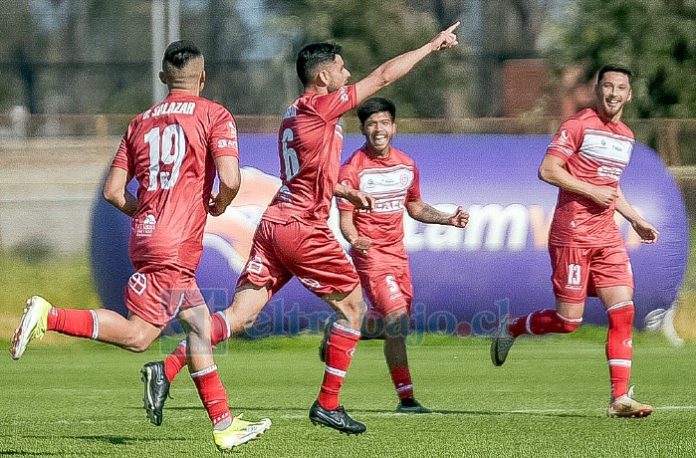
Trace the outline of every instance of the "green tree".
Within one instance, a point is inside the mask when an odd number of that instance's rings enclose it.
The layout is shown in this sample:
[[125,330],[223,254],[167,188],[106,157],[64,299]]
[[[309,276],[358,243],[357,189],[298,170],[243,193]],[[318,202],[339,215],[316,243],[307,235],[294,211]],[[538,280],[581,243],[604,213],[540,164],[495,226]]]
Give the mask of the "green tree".
[[622,63],[632,68],[636,75],[633,93],[633,101],[627,108],[629,117],[662,117],[669,118],[696,117],[696,2],[692,0],[579,0],[574,9],[563,21],[568,24],[552,54],[554,67],[560,72],[566,66],[581,63],[585,65],[585,76],[589,81],[602,65],[608,63]]
[[[406,0],[393,0],[389,2],[377,2],[370,0],[357,0],[348,2],[341,0],[275,0],[269,4],[276,16],[272,19],[279,30],[294,31],[293,53],[297,52],[304,44],[319,41],[329,41],[339,43],[343,48],[343,56],[352,74],[352,81],[356,81],[365,76],[381,63],[399,54],[422,45],[435,35],[440,27],[432,13],[428,11],[418,11],[409,7]],[[402,80],[380,92],[380,96],[395,100],[399,117],[442,117],[448,114],[446,99],[449,91],[456,86],[461,92],[465,79],[464,70],[458,70],[453,64],[457,51],[430,56]]]

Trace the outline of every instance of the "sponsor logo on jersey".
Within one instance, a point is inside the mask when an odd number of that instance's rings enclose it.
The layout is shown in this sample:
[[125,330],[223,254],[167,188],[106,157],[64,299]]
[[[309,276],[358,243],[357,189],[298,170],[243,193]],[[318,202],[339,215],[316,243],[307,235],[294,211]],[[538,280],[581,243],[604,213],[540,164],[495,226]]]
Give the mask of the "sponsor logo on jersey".
[[139,237],[151,237],[156,227],[157,222],[154,215],[149,214],[141,221],[143,222],[136,223],[135,235]]

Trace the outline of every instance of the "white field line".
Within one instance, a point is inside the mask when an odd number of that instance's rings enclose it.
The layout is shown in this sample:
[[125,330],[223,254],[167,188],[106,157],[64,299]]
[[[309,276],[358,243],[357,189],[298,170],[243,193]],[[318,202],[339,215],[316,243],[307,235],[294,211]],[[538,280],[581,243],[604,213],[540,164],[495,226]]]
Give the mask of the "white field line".
[[[460,415],[513,414],[569,414],[585,412],[590,413],[601,413],[606,409],[594,408],[585,409],[525,409],[503,410],[488,410],[454,411],[434,412],[426,416],[443,416]],[[95,424],[107,422],[131,424],[136,423],[148,424],[146,417],[140,418],[135,416],[128,418],[119,418],[100,420],[89,419],[77,420],[60,419],[53,423],[58,425],[81,424]],[[393,412],[363,412],[356,408],[355,417],[360,419],[367,418],[382,418],[412,416],[408,414]],[[291,420],[308,419],[308,415],[304,413],[290,414],[267,415],[273,420]],[[176,423],[201,419],[200,415],[174,415],[170,413],[166,421]],[[686,405],[684,406],[662,406],[654,407],[658,411],[683,411],[696,410],[696,405]],[[34,420],[22,420],[14,419],[7,422],[0,420],[0,424],[6,424],[21,425]],[[254,414],[254,418],[261,415]]]

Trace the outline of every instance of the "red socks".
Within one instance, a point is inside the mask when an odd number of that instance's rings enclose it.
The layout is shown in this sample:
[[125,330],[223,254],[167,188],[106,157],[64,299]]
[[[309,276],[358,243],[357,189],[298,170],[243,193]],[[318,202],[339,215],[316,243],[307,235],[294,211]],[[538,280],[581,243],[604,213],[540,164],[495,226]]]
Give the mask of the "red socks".
[[191,374],[201,400],[209,416],[214,428],[221,423],[231,421],[232,417],[228,405],[226,392],[219,377],[216,364],[210,367]]
[[630,377],[632,360],[632,330],[634,315],[634,305],[632,301],[626,301],[615,304],[607,309],[609,324],[606,347],[606,352],[609,368],[613,400],[623,395],[627,394],[628,385]]
[[533,312],[528,315],[519,317],[508,326],[508,330],[511,336],[515,338],[524,334],[542,335],[550,333],[571,333],[581,326],[582,318],[576,319],[570,319],[560,315],[554,310],[546,309]]
[[[164,362],[165,374],[169,382],[172,382],[176,376],[183,368],[187,364],[186,345],[186,340],[183,340],[175,350],[165,358]],[[211,320],[211,345],[214,346],[230,337],[231,330],[223,310],[212,315]]]
[[95,339],[98,337],[99,327],[95,310],[60,309],[53,307],[48,314],[47,329],[53,331],[72,336]]
[[330,410],[336,409],[339,405],[338,399],[342,384],[347,370],[350,365],[354,351],[360,337],[360,332],[351,328],[341,325],[337,323],[333,323],[331,333],[327,342],[325,362],[325,370],[321,388],[318,398],[320,405],[324,408]]
[[390,370],[392,380],[396,389],[397,394],[399,399],[403,399],[412,398],[414,395],[412,382],[410,374],[408,367],[397,367]]

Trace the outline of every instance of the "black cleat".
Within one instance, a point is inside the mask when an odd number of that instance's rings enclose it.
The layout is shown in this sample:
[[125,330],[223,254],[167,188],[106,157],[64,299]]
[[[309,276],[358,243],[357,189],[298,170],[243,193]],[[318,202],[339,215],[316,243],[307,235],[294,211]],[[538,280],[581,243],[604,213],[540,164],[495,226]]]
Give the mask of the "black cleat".
[[422,406],[416,399],[412,397],[410,398],[406,398],[401,400],[397,406],[396,411],[400,413],[415,414],[427,414],[432,412],[428,409]]
[[144,385],[144,408],[151,423],[157,426],[161,425],[163,421],[163,409],[165,401],[169,393],[170,384],[165,374],[163,361],[146,363],[141,370],[141,379]]
[[364,424],[354,420],[347,414],[342,405],[334,410],[328,410],[323,408],[316,400],[310,409],[309,414],[310,421],[315,425],[319,425],[329,427],[337,430],[348,435],[357,435],[365,432],[367,428]]

